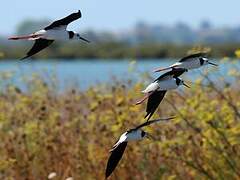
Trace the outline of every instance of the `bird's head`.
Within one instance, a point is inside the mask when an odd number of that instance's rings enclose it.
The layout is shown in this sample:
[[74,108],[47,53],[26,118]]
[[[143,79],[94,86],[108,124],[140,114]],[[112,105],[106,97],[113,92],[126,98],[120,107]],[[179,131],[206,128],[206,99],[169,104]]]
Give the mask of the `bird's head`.
[[200,57],[199,59],[201,66],[209,64],[215,66],[219,66],[217,64],[210,62],[208,58],[204,57]]
[[190,88],[190,86],[189,86],[180,78],[176,78],[176,83],[178,86],[182,85],[188,88]]

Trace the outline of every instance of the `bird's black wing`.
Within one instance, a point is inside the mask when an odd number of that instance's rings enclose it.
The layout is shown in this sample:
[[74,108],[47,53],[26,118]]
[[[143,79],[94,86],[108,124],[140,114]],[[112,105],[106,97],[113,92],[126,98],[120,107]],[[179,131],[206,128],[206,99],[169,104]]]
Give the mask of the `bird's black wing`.
[[175,78],[176,78],[180,76],[184,73],[188,71],[187,69],[181,68],[173,68],[172,70],[167,72],[163,74],[154,81],[158,81],[166,79]]
[[172,70],[173,78],[177,78],[186,72],[188,72],[188,70],[183,68],[173,68]]
[[163,99],[167,91],[156,91],[154,92],[150,95],[148,99],[146,111],[148,113],[145,115],[145,119],[146,117],[148,121],[154,113],[157,108]]
[[189,60],[193,58],[204,57],[208,54],[204,52],[199,52],[201,53],[192,54],[185,57],[180,60],[179,62],[183,62]]
[[80,9],[77,13],[73,13],[66,17],[62,19],[58,20],[54,22],[48,26],[44,28],[44,30],[48,30],[56,28],[62,28],[62,27],[66,28],[68,24],[69,24],[74,21],[80,18],[81,18],[82,14],[81,16],[81,12]]
[[105,174],[106,180],[109,177],[116,167],[122,157],[127,145],[127,142],[122,142],[122,143],[117,146],[117,147],[112,150],[114,151],[111,151],[111,154],[108,160],[107,165],[106,171]]
[[35,42],[33,46],[24,58],[20,59],[22,60],[32,56],[37,53],[39,52],[50,45],[55,41],[53,40],[40,39],[42,38],[35,40]]
[[139,129],[143,127],[147,126],[160,121],[167,121],[175,118],[176,117],[171,117],[169,118],[157,119],[145,122],[144,123],[140,125],[133,129],[135,130]]

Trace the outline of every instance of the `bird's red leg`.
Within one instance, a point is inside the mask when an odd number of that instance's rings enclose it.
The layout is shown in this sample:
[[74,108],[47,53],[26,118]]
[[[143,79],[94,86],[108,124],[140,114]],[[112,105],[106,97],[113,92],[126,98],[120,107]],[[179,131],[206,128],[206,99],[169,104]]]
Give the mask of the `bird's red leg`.
[[142,104],[153,92],[152,92],[145,94],[145,95],[142,99],[138,100],[135,104],[136,105]]
[[10,40],[16,40],[25,39],[36,38],[40,36],[41,35],[32,34],[31,35],[21,36],[14,36],[7,39]]
[[168,70],[174,68],[172,67],[169,67],[165,68],[158,68],[152,71],[154,72],[158,72]]

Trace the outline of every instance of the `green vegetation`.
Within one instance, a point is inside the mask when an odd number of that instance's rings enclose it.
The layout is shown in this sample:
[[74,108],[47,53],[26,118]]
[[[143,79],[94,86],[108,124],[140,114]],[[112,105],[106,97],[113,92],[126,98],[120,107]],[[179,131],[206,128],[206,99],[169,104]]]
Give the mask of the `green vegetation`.
[[[190,49],[196,49],[198,50],[207,49],[207,51],[212,50],[210,55],[217,58],[226,56],[231,57],[235,57],[235,50],[240,48],[240,44],[205,44],[204,46],[200,45],[187,45],[165,44],[147,44],[147,43],[139,45],[130,45],[126,43],[116,42],[102,42],[86,44],[81,42],[77,43],[65,43],[59,44],[55,43],[50,47],[44,50],[38,54],[33,57],[35,58],[50,59],[54,58],[55,59],[67,59],[92,58],[109,59],[132,58],[140,59],[143,58],[179,58],[185,56],[185,51],[186,52]],[[15,43],[10,45],[0,45],[0,52],[6,56],[0,56],[0,58],[14,59],[18,59],[24,56],[27,51],[32,47],[30,42],[26,47],[26,43],[16,44]],[[208,48],[202,48],[206,46]]]
[[[142,95],[140,92],[143,88],[143,83],[138,83],[133,86],[129,84],[122,85],[118,83],[112,85],[94,87],[82,92],[76,89],[68,90],[58,93],[54,77],[48,86],[40,77],[33,75],[33,80],[26,82],[27,91],[23,92],[11,84],[11,74],[3,74],[1,80],[0,111],[0,179],[27,179],[31,180],[40,179],[46,179],[51,172],[56,172],[56,179],[65,179],[69,177],[88,180],[104,178],[105,166],[109,155],[108,151],[122,132],[129,128],[142,123],[146,105],[138,106],[132,105],[134,101]],[[175,120],[149,127],[146,129],[156,137],[156,141],[145,140],[141,142],[130,143],[123,158],[113,175],[113,179],[226,179],[240,179],[240,157],[240,76],[239,69],[233,69],[228,73],[236,82],[235,86],[230,86],[221,78],[216,83],[222,83],[222,88],[217,87],[205,73],[190,89],[169,92],[154,117],[161,117],[178,116]],[[204,79],[208,86],[201,86]],[[3,84],[8,85],[4,89]]]

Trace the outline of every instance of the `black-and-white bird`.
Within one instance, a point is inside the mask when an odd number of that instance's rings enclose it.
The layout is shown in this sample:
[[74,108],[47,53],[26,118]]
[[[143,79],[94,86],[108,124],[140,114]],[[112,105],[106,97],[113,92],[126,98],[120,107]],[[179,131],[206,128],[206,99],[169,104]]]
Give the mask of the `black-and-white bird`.
[[189,70],[191,69],[195,69],[208,64],[216,66],[218,66],[217,64],[210,62],[208,58],[206,57],[206,53],[198,53],[194,54],[187,56],[183,58],[179,61],[166,68],[159,68],[153,71],[156,72],[172,69],[177,68],[181,68]]
[[156,123],[160,121],[167,121],[172,119],[175,117],[171,117],[171,118],[162,119],[158,119],[146,122],[140,125],[135,128],[129,130],[125,132],[121,135],[119,139],[115,144],[110,151],[111,154],[108,160],[106,169],[105,174],[106,179],[109,177],[114,170],[121,159],[129,141],[136,141],[144,139],[145,137],[152,138],[153,138],[150,134],[140,129],[151,124]]
[[80,18],[81,18],[82,14],[81,15],[80,9],[78,12],[70,14],[70,15],[62,19],[56,21],[51,24],[43,29],[36,32],[32,34],[24,36],[18,36],[10,37],[9,40],[19,40],[23,39],[35,41],[35,43],[31,49],[23,59],[30,57],[39,52],[50,45],[56,40],[62,41],[69,40],[82,40],[86,42],[90,42],[88,40],[80,36],[79,34],[72,31],[67,31],[67,26],[72,22]]
[[177,68],[165,73],[151,83],[146,89],[142,91],[145,95],[143,98],[138,101],[137,101],[136,105],[142,104],[146,99],[148,99],[145,118],[147,118],[147,120],[149,120],[156,110],[159,105],[163,99],[167,91],[170,90],[178,88],[181,85],[183,85],[189,88],[190,87],[186,84],[185,84],[183,80],[179,78],[183,73],[187,72],[187,70],[182,68]]

